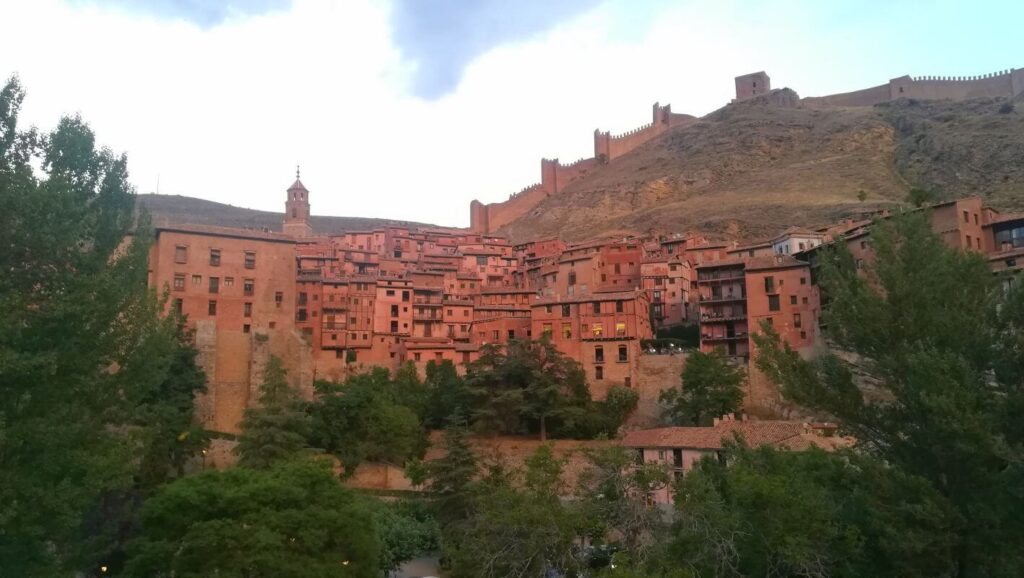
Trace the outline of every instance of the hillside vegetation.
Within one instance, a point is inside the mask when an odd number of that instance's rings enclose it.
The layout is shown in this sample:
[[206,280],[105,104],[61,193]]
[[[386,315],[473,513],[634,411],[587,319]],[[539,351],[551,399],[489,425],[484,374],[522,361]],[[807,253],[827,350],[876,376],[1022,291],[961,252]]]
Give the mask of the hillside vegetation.
[[[898,101],[871,108],[810,109],[796,106],[795,94],[787,89],[772,96],[728,105],[692,125],[676,128],[607,165],[598,167],[499,232],[518,240],[558,234],[570,241],[606,234],[700,229],[729,238],[753,239],[771,235],[791,225],[808,226],[825,224],[897,203],[915,186],[932,189],[946,197],[981,194],[997,209],[1024,209],[1024,104],[998,99],[951,102]],[[859,190],[867,194],[863,202],[858,199]]]

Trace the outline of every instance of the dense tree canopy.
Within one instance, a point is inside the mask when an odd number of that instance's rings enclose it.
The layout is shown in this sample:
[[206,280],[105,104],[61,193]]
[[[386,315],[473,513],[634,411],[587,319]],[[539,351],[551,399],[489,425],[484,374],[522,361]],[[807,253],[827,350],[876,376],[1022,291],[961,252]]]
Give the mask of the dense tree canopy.
[[309,419],[304,410],[303,404],[296,391],[288,383],[286,370],[281,359],[272,355],[265,368],[260,389],[259,405],[247,408],[241,426],[242,431],[235,451],[239,457],[239,465],[254,468],[268,468],[279,462],[292,459],[306,447],[309,433]]
[[682,375],[682,384],[680,388],[666,389],[660,396],[660,402],[666,406],[666,416],[675,425],[710,425],[713,419],[738,411],[742,406],[745,375],[743,369],[730,362],[721,349],[708,353],[694,351],[688,355]]
[[144,216],[136,217],[125,157],[97,147],[92,129],[79,117],[65,117],[47,134],[19,127],[18,118],[25,92],[14,78],[0,89],[0,436],[0,567],[7,576],[65,575],[92,567],[96,557],[114,547],[102,514],[105,500],[156,484],[178,471],[196,444],[176,442],[192,436],[190,396],[203,387],[188,351],[182,349],[177,319],[162,317],[158,297],[147,289],[147,253],[151,236]]
[[207,578],[213,576],[244,578],[379,577],[381,547],[369,507],[339,484],[328,463],[322,460],[301,459],[281,462],[265,470],[236,468],[222,472],[210,471],[184,478],[167,485],[144,505],[140,537],[131,544],[125,575],[140,578]]
[[950,572],[958,576],[1012,576],[1024,574],[1024,506],[1024,454],[1019,417],[1008,417],[1023,406],[1021,329],[1024,325],[1024,290],[1019,286],[1007,292],[980,255],[948,248],[930,229],[927,212],[919,211],[876,225],[872,237],[877,260],[860,268],[844,246],[823,255],[821,280],[830,303],[826,313],[829,333],[839,346],[855,354],[861,369],[871,377],[870,397],[846,363],[835,355],[825,355],[813,363],[804,361],[767,328],[755,341],[762,352],[757,365],[781,385],[787,398],[835,416],[859,441],[859,449],[928,484],[953,507],[956,536],[950,551]]

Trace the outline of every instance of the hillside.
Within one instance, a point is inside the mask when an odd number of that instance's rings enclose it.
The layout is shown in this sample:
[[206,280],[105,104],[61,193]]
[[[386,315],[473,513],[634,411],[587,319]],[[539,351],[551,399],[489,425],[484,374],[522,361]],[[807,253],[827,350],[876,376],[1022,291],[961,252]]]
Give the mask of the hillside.
[[[913,185],[940,191],[943,197],[982,194],[997,208],[1024,210],[1024,103],[1007,112],[1005,99],[987,99],[962,102],[903,100],[867,108],[800,108],[796,94],[786,89],[768,96],[729,105],[688,126],[677,127],[607,165],[597,167],[498,232],[517,240],[558,234],[569,241],[616,233],[699,229],[731,238],[753,239],[771,235],[791,225],[810,226],[827,223],[899,202]],[[861,189],[868,195],[864,203],[857,199]]]
[[[183,224],[212,225],[241,228],[267,228],[277,231],[281,230],[283,214],[272,212],[248,209],[186,196],[172,195],[140,194],[138,198],[139,204],[151,213],[154,224]],[[324,234],[369,229],[390,225],[407,226],[430,226],[420,223],[370,218],[350,217],[312,216],[310,220],[315,232]]]

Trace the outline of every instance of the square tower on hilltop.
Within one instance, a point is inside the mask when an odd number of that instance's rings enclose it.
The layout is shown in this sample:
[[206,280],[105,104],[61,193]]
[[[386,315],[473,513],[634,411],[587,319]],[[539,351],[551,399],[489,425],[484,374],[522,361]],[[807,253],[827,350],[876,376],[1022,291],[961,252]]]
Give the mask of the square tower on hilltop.
[[770,90],[770,77],[763,71],[758,72],[735,77],[736,96],[735,100],[740,101],[764,94],[767,94]]

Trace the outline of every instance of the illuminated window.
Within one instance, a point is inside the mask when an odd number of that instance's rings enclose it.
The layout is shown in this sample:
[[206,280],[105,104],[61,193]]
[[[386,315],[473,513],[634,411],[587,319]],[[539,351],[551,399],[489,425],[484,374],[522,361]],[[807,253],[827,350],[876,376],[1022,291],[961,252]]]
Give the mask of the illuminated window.
[[568,339],[572,338],[572,323],[562,323],[562,332],[563,338]]
[[617,322],[615,326],[616,336],[626,336],[626,322]]
[[592,333],[595,338],[599,338],[603,336],[603,323],[594,323],[592,327]]

